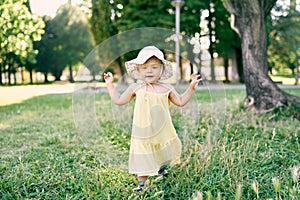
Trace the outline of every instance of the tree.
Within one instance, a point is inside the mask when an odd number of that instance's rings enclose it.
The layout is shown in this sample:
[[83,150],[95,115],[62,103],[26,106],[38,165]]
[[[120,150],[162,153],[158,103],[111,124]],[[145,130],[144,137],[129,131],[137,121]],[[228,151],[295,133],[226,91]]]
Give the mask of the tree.
[[58,55],[55,59],[58,66],[54,68],[51,68],[51,71],[54,75],[56,80],[60,80],[60,77],[64,68],[68,65],[70,73],[69,80],[73,83],[73,66],[83,60],[88,52],[92,50],[93,44],[93,38],[85,14],[81,11],[79,7],[73,6],[69,3],[63,5],[58,9],[57,14],[52,20],[52,29],[55,36],[54,40],[55,44],[54,50]]
[[[95,44],[100,45],[104,41],[114,35],[118,33],[118,29],[116,25],[116,21],[120,15],[121,9],[120,5],[122,5],[120,0],[112,1],[92,0],[92,15],[90,21],[91,26],[91,30],[95,39]],[[96,49],[94,53],[100,53],[94,57],[96,58],[88,60],[87,66],[91,72],[94,80],[95,74],[100,72],[101,69],[100,66],[101,65],[105,66],[111,63],[107,63],[107,58],[111,57],[114,53],[118,54],[118,45],[116,44],[115,46],[111,46],[108,48],[112,51],[100,52]],[[125,72],[122,66],[120,58],[118,58],[117,61],[119,65],[122,76]],[[126,1],[122,1],[123,4],[126,4]],[[119,4],[119,9],[118,7]]]
[[[201,11],[206,9],[208,10],[210,5],[208,1],[186,1],[181,10],[181,17],[180,21],[181,29],[181,34],[185,34],[192,39],[186,43],[185,48],[186,46],[187,58],[190,63],[190,69],[191,73],[194,73],[194,69],[195,59],[196,58],[198,53],[195,53],[193,50],[196,44],[193,40],[197,38],[200,39],[199,37],[195,37],[196,34],[199,34],[200,37],[205,35],[201,35],[200,25],[200,21]],[[175,15],[171,15],[172,17],[172,21],[174,22]],[[201,71],[200,66],[198,66],[198,71],[200,72]],[[171,28],[175,26],[176,25],[172,23],[172,27]],[[201,52],[199,48],[199,53]]]
[[[25,69],[29,72],[30,76],[30,84],[33,84],[33,72],[36,62],[36,57],[37,51],[36,51],[34,51],[30,52],[26,58],[24,63],[25,67]],[[28,0],[24,3],[25,5],[28,9],[29,12],[32,13],[30,5],[30,0]],[[33,48],[36,50],[35,45],[36,42],[33,42]],[[22,71],[22,82],[23,80],[23,69]]]
[[[272,16],[272,20],[270,16],[268,19],[270,44],[269,43],[268,53],[270,66],[280,72],[281,71],[288,67],[291,68],[293,74],[295,74],[295,68],[299,65],[298,61],[300,58],[300,12],[296,10],[296,1],[294,0],[290,2],[290,6],[286,6],[286,8],[278,4],[275,8],[276,12]],[[276,16],[276,13],[280,13],[282,16]],[[283,13],[288,13],[284,16]]]
[[[29,72],[30,78],[30,84],[33,84],[33,71],[35,68],[35,64],[37,63],[36,60],[36,54],[32,54],[34,53],[30,54],[26,60],[25,61],[25,69]],[[34,58],[35,61],[33,62],[30,60],[34,60],[31,58]]]
[[[39,41],[43,32],[44,23],[41,18],[40,18],[35,15],[31,14],[25,4],[26,0],[17,1],[15,0],[6,0],[0,4],[0,11],[1,15],[0,22],[1,29],[0,34],[0,63],[1,61],[0,70],[0,77],[2,77],[2,72],[8,72],[9,84],[11,83],[10,79],[10,75],[16,71],[16,66],[22,63],[24,64],[26,59],[33,58],[28,61],[34,62],[34,57],[30,56],[33,54],[37,54],[33,48],[33,41]],[[0,84],[2,84],[2,79],[0,78]]]
[[[234,81],[238,81],[237,78],[241,82],[243,82],[242,64],[241,60],[237,55],[241,50],[241,42],[239,36],[231,29],[229,19],[230,15],[224,6],[221,0],[214,0],[214,4],[215,12],[214,16],[216,18],[214,22],[215,26],[215,34],[216,40],[214,49],[218,53],[218,57],[223,58],[224,62],[225,82],[229,82],[228,70],[229,68],[229,59],[232,58],[232,67],[237,73],[232,75],[237,77],[232,77]],[[236,66],[233,65],[236,63]]]
[[44,75],[44,80],[46,84],[48,81],[48,74],[52,71],[56,71],[55,69],[59,68],[58,70],[63,70],[58,67],[62,66],[58,64],[56,59],[59,55],[56,49],[57,44],[55,40],[56,36],[54,32],[54,28],[52,28],[56,25],[52,23],[52,19],[50,17],[44,16],[43,19],[46,25],[45,28],[45,32],[42,37],[40,41],[34,43],[35,48],[38,50],[38,55],[37,53],[36,60],[37,61],[33,66],[29,66],[36,70],[43,73]]
[[244,73],[247,97],[246,96],[245,107],[251,107],[260,113],[274,109],[275,107],[287,105],[291,101],[300,107],[300,98],[286,93],[279,88],[270,78],[268,74],[267,49],[267,41],[265,25],[265,18],[269,13],[276,2],[276,0],[264,0],[260,1],[256,0],[225,0],[224,3],[227,10],[231,13],[233,29],[237,31],[241,37],[242,43]]
[[[209,35],[211,40],[209,50],[212,58],[214,52],[218,52],[222,56],[227,59],[232,56],[230,53],[233,47],[240,48],[240,41],[237,35],[230,28],[228,20],[224,20],[224,16],[228,15],[227,11],[224,7],[220,0],[212,0],[210,1],[185,1],[185,4],[182,6],[180,18],[181,34],[189,37],[185,38],[191,38],[190,42],[188,41],[181,41],[181,52],[186,51],[188,61],[189,59],[191,71],[193,73],[196,54],[193,51],[195,43],[195,33],[201,33],[203,37]],[[128,4],[124,5],[124,7],[121,11],[121,17],[117,19],[118,28],[122,31],[144,27],[163,27],[172,30],[175,26],[175,14],[174,7],[172,6],[170,1],[164,1],[134,0],[130,0]],[[203,10],[211,10],[210,14],[206,19],[210,28],[209,32],[202,34],[200,28],[200,17]],[[212,71],[214,74],[213,62],[211,62]],[[218,35],[218,31],[223,32]]]
[[[120,31],[123,31],[137,28],[152,27],[158,27],[167,29],[174,30],[175,26],[175,8],[171,5],[171,1],[161,1],[157,0],[153,1],[145,0],[130,0],[124,7],[121,12],[121,17],[117,19],[117,24]],[[187,1],[181,9],[181,18],[180,16],[182,35],[193,36],[198,32],[199,34],[200,30],[199,24],[200,22],[200,11],[205,8],[206,4],[200,1]],[[193,65],[195,56],[192,50],[193,49],[192,44],[188,43],[188,41],[181,41],[181,52],[185,51],[188,53],[187,57],[190,61],[191,65],[191,69],[193,72]],[[139,36],[139,39],[147,41],[151,41],[150,37],[155,38],[155,32],[150,35],[143,35]],[[129,59],[135,56],[137,52],[132,52],[125,55],[125,59]],[[156,39],[162,41],[163,36],[158,33]],[[132,41],[133,46],[136,41]],[[158,42],[153,40],[153,43]],[[170,35],[166,36],[170,38]]]
[[[96,0],[92,0],[92,15],[90,20],[91,26],[91,30],[94,36],[96,44],[99,44],[110,37],[118,32],[116,27],[112,18],[112,10],[114,10],[115,6],[108,1]],[[116,15],[115,18],[117,17]]]

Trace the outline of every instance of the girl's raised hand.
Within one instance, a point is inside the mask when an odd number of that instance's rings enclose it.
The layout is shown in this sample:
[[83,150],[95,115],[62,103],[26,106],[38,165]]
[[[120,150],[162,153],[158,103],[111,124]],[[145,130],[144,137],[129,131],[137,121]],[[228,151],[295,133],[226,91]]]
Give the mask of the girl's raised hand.
[[106,83],[113,83],[114,81],[114,80],[113,76],[111,72],[107,72],[109,73],[104,73],[104,78]]
[[192,89],[196,89],[200,81],[202,81],[201,75],[195,73],[191,75],[191,81],[190,86]]

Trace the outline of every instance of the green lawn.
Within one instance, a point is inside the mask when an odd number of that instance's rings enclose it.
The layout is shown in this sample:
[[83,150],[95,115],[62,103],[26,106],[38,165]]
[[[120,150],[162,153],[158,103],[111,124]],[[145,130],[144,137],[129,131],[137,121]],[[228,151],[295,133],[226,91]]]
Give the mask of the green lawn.
[[[286,111],[278,110],[272,113],[264,114],[254,114],[245,112],[241,107],[245,92],[241,90],[229,90],[225,91],[198,91],[189,104],[183,109],[171,106],[174,125],[183,143],[182,163],[169,169],[169,178],[161,180],[151,177],[146,189],[142,194],[134,194],[131,189],[137,185],[136,177],[127,173],[126,169],[130,135],[129,135],[133,103],[122,107],[118,107],[111,104],[107,93],[96,93],[94,103],[94,93],[84,93],[74,97],[70,94],[56,94],[34,97],[17,104],[13,104],[0,107],[0,199],[275,199],[300,199],[300,193],[300,122],[288,116],[292,109]],[[288,89],[289,92],[300,96],[300,90]],[[226,95],[226,107],[223,100]]]

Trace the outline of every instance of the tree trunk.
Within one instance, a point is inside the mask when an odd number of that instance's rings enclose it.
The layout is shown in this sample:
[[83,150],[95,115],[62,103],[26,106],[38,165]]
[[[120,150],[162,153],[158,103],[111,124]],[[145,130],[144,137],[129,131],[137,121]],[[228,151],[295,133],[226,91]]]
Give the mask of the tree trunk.
[[69,64],[69,70],[70,74],[69,77],[70,75],[69,80],[72,84],[74,82],[73,75],[72,64]]
[[193,62],[192,64],[190,61],[190,69],[192,75],[194,72]]
[[239,34],[242,40],[242,48],[243,66],[247,97],[244,105],[246,108],[250,108],[259,112],[263,112],[271,110],[279,106],[287,105],[290,99],[298,106],[300,106],[300,98],[288,94],[284,92],[272,81],[268,75],[267,52],[267,47],[266,42],[267,42],[264,19],[266,14],[270,11],[276,0],[270,1],[264,1],[262,4],[257,1],[249,0],[226,0],[227,9],[234,15],[231,25]]
[[193,47],[189,41],[187,44],[187,58],[189,62],[190,67],[190,71],[192,75],[194,72],[194,68],[193,64],[195,59],[195,54],[193,52]]
[[180,70],[180,81],[178,82],[184,82],[184,78],[185,72],[183,68],[182,62],[182,58],[183,57],[179,56],[179,62],[180,68],[179,66]]
[[224,58],[224,67],[225,81],[223,82],[227,83],[231,82],[229,80],[228,72],[229,66],[229,59],[228,58]]
[[239,79],[240,83],[244,83],[245,82],[244,79],[244,71],[243,62],[242,49],[240,48],[236,48],[237,58],[237,67]]
[[24,83],[24,67],[21,66],[21,79],[23,85]]
[[244,77],[246,86],[247,98],[253,98],[255,108],[260,111],[266,111],[273,108],[277,106],[287,105],[287,100],[284,94],[273,81],[269,78],[268,73],[267,58],[266,33],[264,24],[264,20],[262,15],[257,15],[253,16],[248,16],[248,18],[252,18],[252,20],[248,20],[248,23],[239,23],[240,27],[237,28],[240,30],[242,41],[242,49],[244,72]]
[[0,67],[0,85],[3,85],[2,76],[2,72],[3,64],[1,64]]
[[51,73],[54,75],[55,79],[55,81],[60,81],[61,79],[62,71],[57,70],[57,71]]
[[232,82],[234,82],[235,83],[240,81],[239,77],[238,68],[237,52],[236,48],[232,48],[231,56],[232,58],[232,71],[231,69],[232,77]]
[[11,85],[11,70],[9,65],[8,72],[8,84]]
[[121,84],[124,84],[125,82],[125,76],[124,76],[126,72],[124,68],[122,66],[122,61],[121,57],[120,57],[116,59],[117,64],[121,73]]
[[[211,57],[210,65],[211,71],[211,81],[213,82],[216,80],[215,73],[214,56],[213,58],[214,51],[214,47],[213,49],[214,44],[213,37],[213,30],[214,32],[213,28],[212,23],[213,25],[213,14],[212,9],[213,8],[209,8],[208,24],[209,34],[209,39],[210,43],[209,48],[208,50]],[[212,6],[211,1],[210,2],[210,7]]]
[[13,73],[14,79],[14,85],[17,85],[17,82],[16,71]]
[[44,75],[44,83],[48,83],[49,82],[48,77],[48,73],[45,72]]
[[30,84],[33,84],[33,70],[31,70],[33,69],[29,70],[30,78]]
[[295,75],[295,68],[291,68],[292,71],[292,75]]

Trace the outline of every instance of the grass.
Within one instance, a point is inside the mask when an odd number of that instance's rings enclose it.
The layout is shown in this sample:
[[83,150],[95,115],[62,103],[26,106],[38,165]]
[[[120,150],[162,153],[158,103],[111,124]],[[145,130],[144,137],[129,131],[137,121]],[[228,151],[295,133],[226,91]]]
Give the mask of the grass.
[[[285,111],[277,111],[272,113],[257,115],[245,112],[241,107],[241,102],[245,95],[243,90],[226,90],[227,106],[216,99],[224,97],[205,91],[199,91],[189,104],[183,109],[171,107],[174,124],[183,144],[182,163],[169,169],[169,178],[161,180],[151,177],[146,190],[140,194],[133,194],[131,189],[137,185],[136,177],[127,173],[126,169],[130,135],[131,112],[133,104],[121,107],[111,105],[107,93],[99,93],[95,95],[88,93],[76,96],[77,100],[72,104],[72,94],[56,94],[34,97],[23,102],[0,107],[0,151],[1,155],[0,170],[0,199],[275,199],[300,199],[299,179],[300,165],[300,122],[292,117]],[[289,89],[290,93],[300,96],[300,91],[295,89]]]

